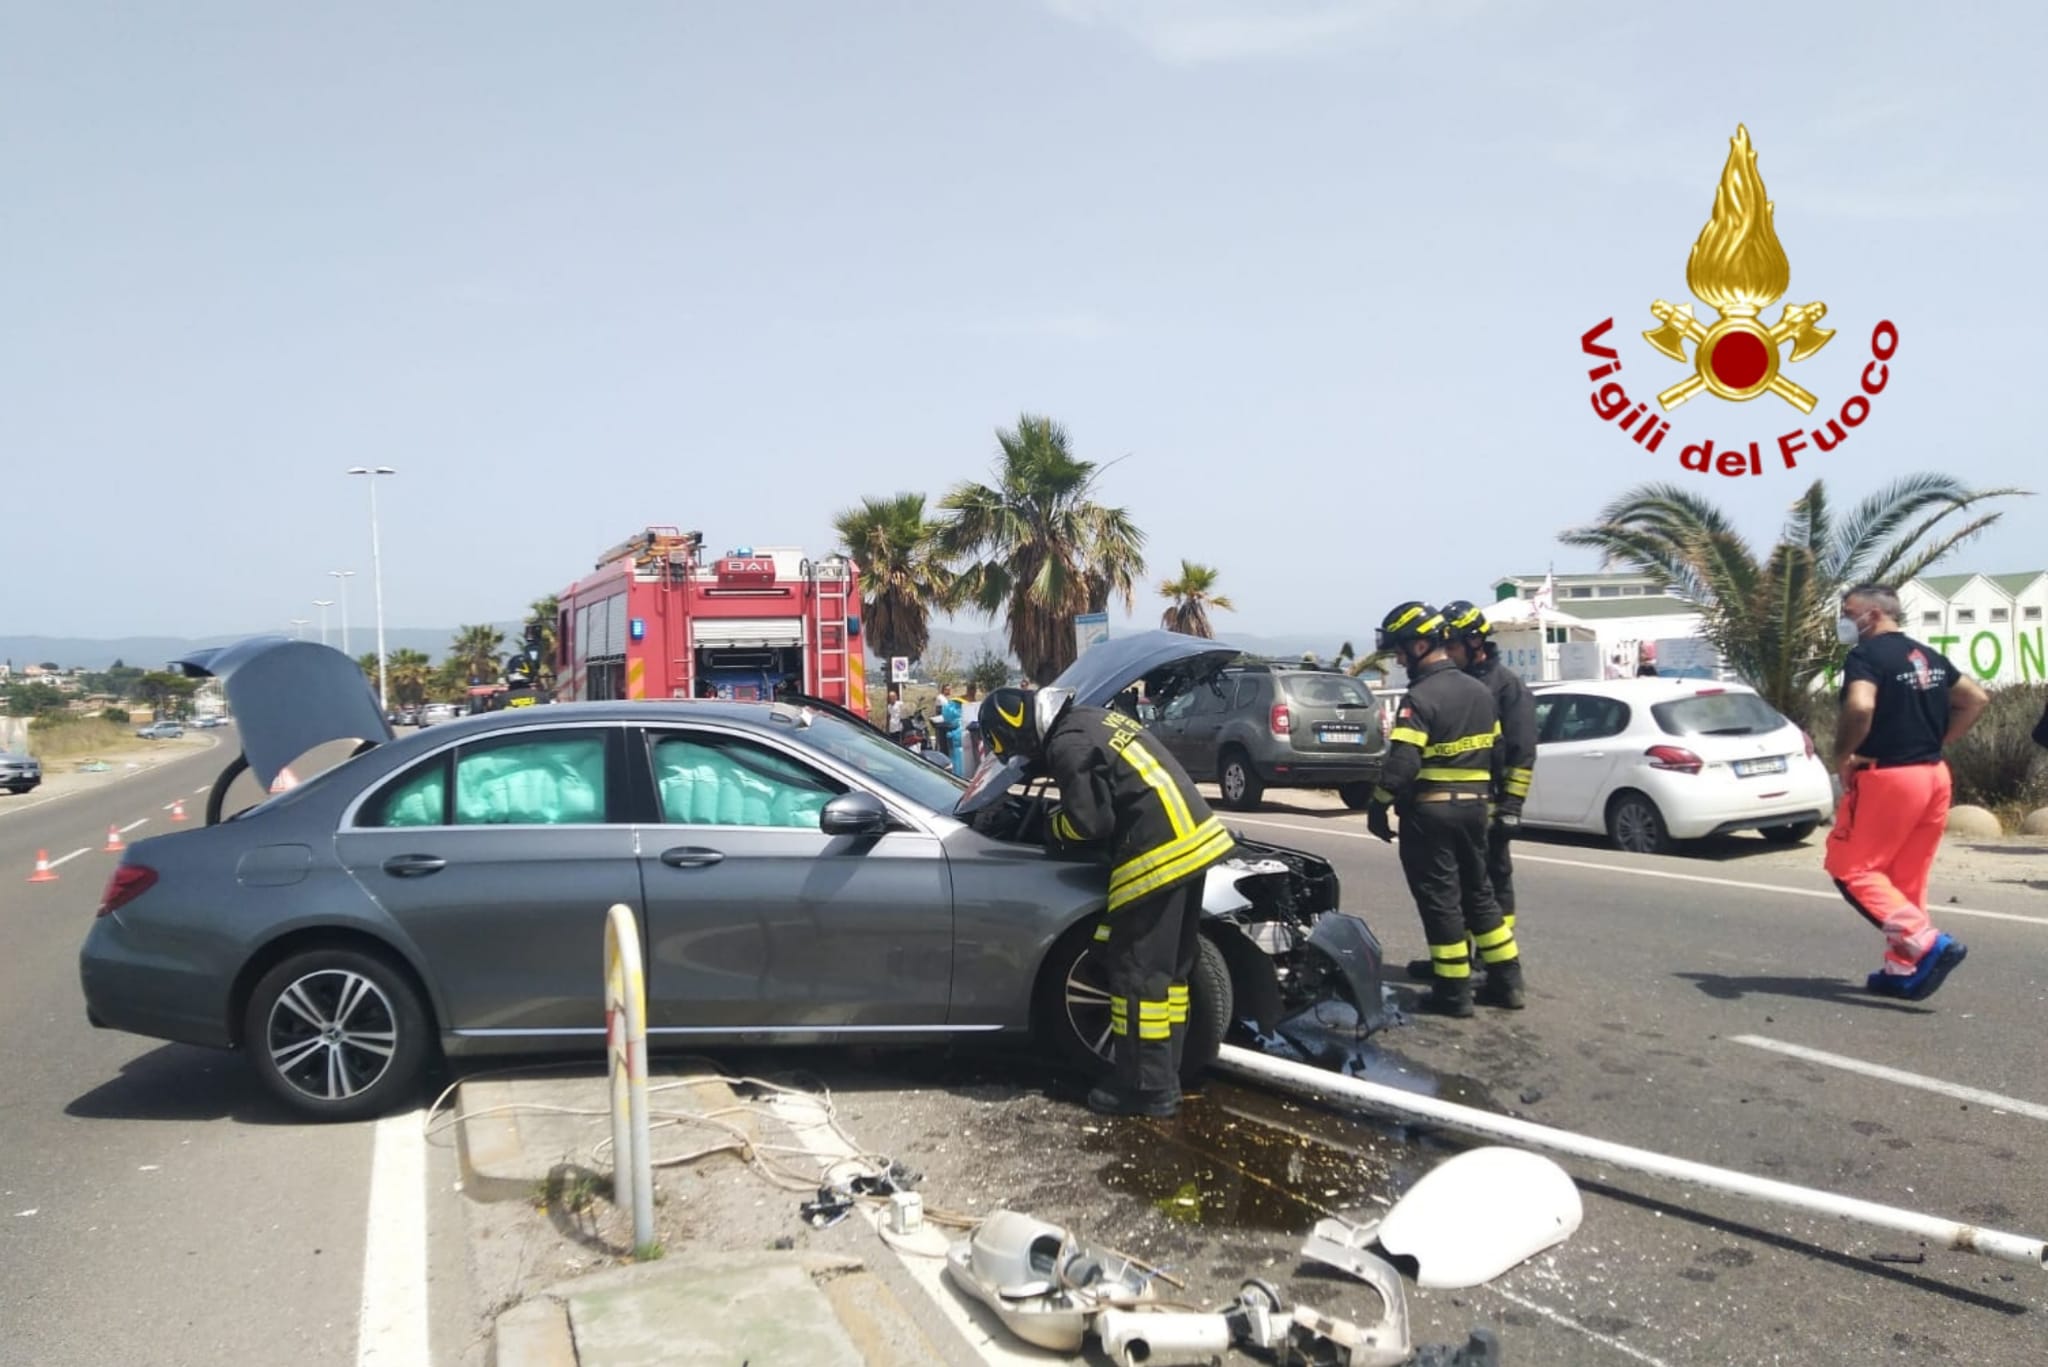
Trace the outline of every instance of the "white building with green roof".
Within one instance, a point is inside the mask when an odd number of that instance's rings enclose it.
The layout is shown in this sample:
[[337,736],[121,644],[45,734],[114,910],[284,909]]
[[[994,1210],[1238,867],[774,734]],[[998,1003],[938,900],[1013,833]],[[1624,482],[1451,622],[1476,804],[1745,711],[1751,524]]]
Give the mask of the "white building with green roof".
[[1963,573],[1927,575],[1900,588],[1903,629],[1936,648],[1988,686],[2048,681],[2048,582],[2048,570],[2002,574]]

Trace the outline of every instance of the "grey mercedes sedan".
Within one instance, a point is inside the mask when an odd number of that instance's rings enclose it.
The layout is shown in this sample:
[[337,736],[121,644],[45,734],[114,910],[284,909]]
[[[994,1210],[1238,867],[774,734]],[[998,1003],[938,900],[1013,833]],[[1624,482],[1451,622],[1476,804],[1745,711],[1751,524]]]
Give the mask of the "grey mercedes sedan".
[[[600,1052],[604,1038],[602,951],[608,907],[630,906],[642,932],[650,1045],[903,1042],[1036,1033],[1067,1064],[1099,1067],[1108,1045],[1108,999],[1091,946],[1105,901],[1106,867],[1041,847],[1046,795],[1022,769],[987,765],[970,786],[895,744],[863,719],[825,705],[699,701],[564,704],[479,715],[395,739],[355,662],[317,643],[262,637],[192,657],[184,668],[223,679],[244,749],[215,786],[206,825],[131,844],[114,873],[80,956],[88,1018],[97,1026],[245,1052],[270,1090],[308,1117],[348,1120],[384,1112],[414,1095],[435,1054]],[[1189,1071],[1204,1067],[1234,1023],[1260,1029],[1331,995],[1351,1000],[1365,1019],[1379,1008],[1379,948],[1362,921],[1336,912],[1336,877],[1313,855],[1245,842],[1206,886],[1203,951],[1192,989]],[[1235,655],[1215,642],[1154,631],[1095,648],[1059,681],[1084,702],[1107,701],[1137,678],[1164,690]],[[355,745],[346,760],[292,787],[279,776],[336,741]],[[272,796],[238,812],[223,800],[244,769]]]

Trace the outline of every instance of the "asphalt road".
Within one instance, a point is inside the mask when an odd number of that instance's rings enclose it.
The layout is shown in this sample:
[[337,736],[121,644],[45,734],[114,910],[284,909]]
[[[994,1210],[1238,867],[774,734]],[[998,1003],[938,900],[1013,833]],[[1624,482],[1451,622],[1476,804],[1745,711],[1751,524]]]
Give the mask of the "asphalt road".
[[[2048,1083],[2042,1025],[2048,994],[2048,896],[2022,888],[1969,888],[1955,911],[1937,873],[1937,921],[1971,946],[1970,958],[1926,1004],[1878,1001],[1860,989],[1880,955],[1880,938],[1832,893],[1815,839],[1811,871],[1745,871],[1738,857],[1641,859],[1579,842],[1528,841],[1520,847],[1518,930],[1531,989],[1530,1009],[1457,1022],[1422,1019],[1385,1039],[1424,1072],[1471,1079],[1502,1108],[1550,1125],[1774,1178],[2032,1235],[2048,1237]],[[1589,1193],[1585,1228],[1552,1261],[1502,1278],[1497,1290],[1559,1310],[1618,1344],[1667,1362],[2042,1361],[2048,1339],[2048,1272],[1918,1245],[1910,1239],[1577,1165]],[[1348,815],[1294,809],[1243,820],[1247,835],[1314,848],[1338,861],[1349,907],[1368,914],[1396,964],[1423,951],[1419,925],[1400,888],[1396,855]],[[1774,1052],[1757,1041],[1817,1051],[2033,1103],[2032,1115]],[[1592,1342],[1572,1362],[1637,1360]],[[1925,1254],[1920,1264],[1880,1264],[1878,1253]]]
[[[173,829],[165,806],[183,796],[190,821],[203,821],[203,791],[232,750],[191,746],[192,753],[84,792],[0,799],[0,1032],[15,1042],[0,1075],[0,1363],[66,1367],[70,1364],[356,1363],[375,1340],[358,1332],[366,1314],[390,1334],[385,1307],[364,1292],[373,1133],[371,1126],[309,1126],[289,1121],[238,1057],[92,1029],[84,1018],[75,958],[115,855],[99,852],[109,826],[147,821],[127,835],[130,842]],[[453,1164],[421,1147],[426,1170],[412,1208],[446,1216]],[[465,1295],[451,1288],[444,1308],[426,1300],[432,1324],[398,1328],[440,1346],[464,1324]],[[400,1249],[435,1281],[461,1277],[461,1249],[432,1234],[432,1248]],[[60,863],[55,884],[26,885],[39,847],[58,860],[82,846],[89,851]],[[458,1220],[436,1218],[432,1228],[461,1228]]]

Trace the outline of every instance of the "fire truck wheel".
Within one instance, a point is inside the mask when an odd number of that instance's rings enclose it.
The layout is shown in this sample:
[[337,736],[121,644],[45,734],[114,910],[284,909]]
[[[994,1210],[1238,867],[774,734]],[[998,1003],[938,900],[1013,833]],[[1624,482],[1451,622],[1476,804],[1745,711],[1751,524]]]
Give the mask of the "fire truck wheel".
[[[1093,937],[1096,920],[1083,921],[1056,943],[1040,975],[1034,1017],[1040,1033],[1064,1062],[1093,1076],[1108,1071],[1110,1059],[1110,999],[1101,956]],[[1183,1082],[1197,1078],[1215,1059],[1232,1019],[1235,996],[1227,962],[1222,952],[1205,935],[1199,939],[1197,960],[1190,978],[1190,1015],[1181,1071]]]

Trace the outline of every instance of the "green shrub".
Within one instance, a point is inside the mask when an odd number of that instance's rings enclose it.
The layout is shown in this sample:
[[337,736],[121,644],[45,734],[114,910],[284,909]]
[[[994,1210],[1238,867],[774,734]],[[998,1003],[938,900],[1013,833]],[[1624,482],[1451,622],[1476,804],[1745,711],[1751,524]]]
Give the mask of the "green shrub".
[[1993,690],[1990,703],[1972,731],[1946,751],[1954,777],[1954,801],[1994,808],[2012,804],[2032,806],[2048,803],[2048,753],[2035,744],[2031,734],[2048,700],[2048,684],[2011,685]]
[[131,723],[132,718],[130,712],[122,707],[105,707],[99,715],[105,720],[114,723],[123,724]]

